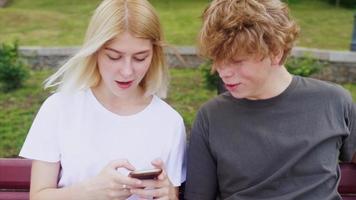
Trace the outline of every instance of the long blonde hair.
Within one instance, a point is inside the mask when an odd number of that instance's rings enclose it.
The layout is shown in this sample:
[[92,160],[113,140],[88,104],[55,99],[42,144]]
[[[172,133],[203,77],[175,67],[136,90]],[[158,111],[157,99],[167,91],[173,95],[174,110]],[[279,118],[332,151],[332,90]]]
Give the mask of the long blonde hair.
[[71,58],[55,73],[45,81],[45,88],[54,86],[58,86],[57,90],[62,91],[71,92],[95,86],[100,82],[101,77],[97,67],[97,52],[108,42],[127,30],[134,36],[138,38],[149,39],[153,45],[153,55],[149,70],[140,84],[143,88],[146,95],[150,95],[155,94],[161,97],[165,97],[167,92],[168,78],[168,70],[165,64],[165,59],[163,50],[164,42],[163,33],[159,19],[152,5],[146,0],[104,0],[96,9],[90,21],[82,48]]

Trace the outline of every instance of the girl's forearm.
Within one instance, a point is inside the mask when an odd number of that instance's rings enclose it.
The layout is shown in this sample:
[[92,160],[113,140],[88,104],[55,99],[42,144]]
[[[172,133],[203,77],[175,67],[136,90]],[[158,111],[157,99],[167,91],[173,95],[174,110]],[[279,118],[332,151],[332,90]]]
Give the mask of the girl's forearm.
[[88,200],[95,199],[95,197],[91,194],[89,190],[86,182],[85,182],[78,184],[67,187],[61,188],[49,188],[43,189],[34,193],[30,191],[30,200],[45,200],[49,199],[54,200],[78,200],[83,199]]

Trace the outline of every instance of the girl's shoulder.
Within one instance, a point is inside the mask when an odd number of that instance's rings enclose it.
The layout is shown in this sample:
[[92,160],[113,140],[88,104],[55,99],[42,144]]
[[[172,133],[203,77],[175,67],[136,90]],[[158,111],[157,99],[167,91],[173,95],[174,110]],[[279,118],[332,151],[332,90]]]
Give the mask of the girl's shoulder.
[[75,92],[71,93],[63,92],[55,92],[49,95],[47,99],[44,101],[43,106],[57,107],[58,108],[65,106],[65,107],[72,106],[70,105],[75,106],[80,103],[87,98],[88,90],[82,90]]
[[153,97],[151,105],[152,111],[163,118],[168,118],[176,120],[183,120],[182,116],[169,104],[168,103],[157,96],[153,96]]

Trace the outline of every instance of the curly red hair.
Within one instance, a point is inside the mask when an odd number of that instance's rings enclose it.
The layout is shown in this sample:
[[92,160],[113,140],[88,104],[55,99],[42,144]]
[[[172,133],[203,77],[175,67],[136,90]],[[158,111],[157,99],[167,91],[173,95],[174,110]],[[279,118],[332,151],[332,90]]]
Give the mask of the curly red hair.
[[205,10],[203,14],[203,25],[199,37],[199,51],[202,56],[212,59],[214,61],[232,60],[237,56],[253,55],[266,56],[277,55],[283,51],[283,55],[280,63],[283,64],[290,52],[299,33],[299,28],[295,22],[290,17],[288,7],[279,0],[214,0]]

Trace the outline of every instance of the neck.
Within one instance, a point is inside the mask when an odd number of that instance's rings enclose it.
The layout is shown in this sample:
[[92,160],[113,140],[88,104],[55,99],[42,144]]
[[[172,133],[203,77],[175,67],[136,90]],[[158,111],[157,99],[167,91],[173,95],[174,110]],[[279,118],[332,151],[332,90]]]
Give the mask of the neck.
[[142,110],[149,104],[152,98],[152,96],[146,97],[142,88],[138,88],[134,91],[130,92],[124,92],[120,95],[116,95],[112,93],[108,90],[103,88],[99,85],[100,86],[94,87],[92,89],[93,93],[97,99],[105,108],[114,113],[121,115],[129,115],[134,114],[141,111]]
[[270,75],[265,82],[264,86],[261,90],[260,94],[262,94],[257,98],[255,98],[255,100],[260,99],[267,99],[272,98],[279,95],[285,91],[288,87],[292,81],[292,75],[288,72],[284,66],[280,66],[270,74]]

